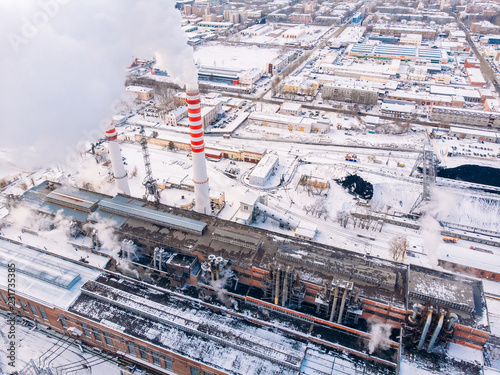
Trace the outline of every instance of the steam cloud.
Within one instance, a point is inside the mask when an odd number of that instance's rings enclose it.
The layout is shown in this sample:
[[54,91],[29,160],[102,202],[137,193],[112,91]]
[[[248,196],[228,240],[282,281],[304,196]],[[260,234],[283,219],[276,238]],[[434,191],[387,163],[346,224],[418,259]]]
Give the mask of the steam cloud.
[[10,152],[17,165],[29,166],[57,160],[71,164],[79,159],[75,149],[83,149],[81,142],[93,141],[102,135],[98,127],[103,122],[108,122],[113,112],[113,103],[120,99],[124,90],[126,67],[130,65],[134,57],[149,58],[156,56],[159,66],[164,67],[179,85],[196,83],[197,76],[191,49],[187,44],[187,38],[180,27],[180,14],[174,7],[174,0],[109,0],[105,2],[97,0],[78,1],[64,0],[24,0],[0,2],[0,57],[2,92],[0,103],[0,121],[2,128],[1,148]]
[[427,213],[421,218],[420,223],[421,221],[420,233],[422,237],[425,250],[430,267],[436,267],[438,264],[438,252],[439,246],[441,242],[441,226],[437,220]]
[[370,328],[369,332],[371,336],[369,343],[369,354],[373,354],[373,352],[377,349],[385,350],[389,348],[389,342],[391,333],[392,325],[383,323],[378,323],[373,320],[368,320],[369,325],[370,323]]

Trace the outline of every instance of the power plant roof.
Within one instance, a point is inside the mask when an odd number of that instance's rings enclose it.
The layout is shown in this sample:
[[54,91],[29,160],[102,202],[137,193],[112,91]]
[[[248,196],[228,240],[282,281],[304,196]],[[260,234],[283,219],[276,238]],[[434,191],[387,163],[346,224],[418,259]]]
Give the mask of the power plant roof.
[[207,224],[203,222],[190,219],[142,207],[136,207],[126,204],[119,203],[111,199],[104,199],[99,202],[99,208],[104,211],[115,214],[121,215],[130,218],[140,219],[169,228],[176,229],[186,232],[197,234],[202,234]]

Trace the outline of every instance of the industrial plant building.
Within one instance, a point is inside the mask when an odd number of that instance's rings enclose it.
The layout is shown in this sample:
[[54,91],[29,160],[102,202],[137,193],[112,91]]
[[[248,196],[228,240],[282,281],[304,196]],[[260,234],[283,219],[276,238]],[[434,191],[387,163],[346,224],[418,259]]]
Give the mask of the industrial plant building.
[[388,59],[411,60],[409,61],[436,63],[447,63],[449,58],[444,50],[425,47],[405,46],[386,44],[375,45],[365,44],[357,44],[352,47],[349,53],[350,56],[371,58]]
[[[257,369],[266,373],[296,374],[313,371],[319,358],[323,358],[334,374],[361,363],[366,374],[396,374],[402,350],[418,355],[420,350],[432,353],[435,346],[450,342],[481,350],[489,336],[484,297],[480,281],[354,253],[342,249],[219,219],[215,217],[153,203],[123,195],[113,197],[47,182],[26,191],[20,202],[45,215],[61,213],[84,232],[95,218],[113,218],[109,222],[121,242],[120,258],[114,258],[99,242],[100,233],[87,233],[91,241],[74,245],[101,259],[90,264],[76,261],[34,245],[27,246],[4,233],[0,243],[1,267],[15,253],[19,266],[17,276],[16,313],[120,358],[122,365],[129,364],[155,373],[198,374],[251,374]],[[390,325],[392,333],[385,347],[366,352],[371,335],[366,329],[368,320]],[[0,284],[0,307],[6,310],[6,287]],[[248,207],[250,213],[264,204],[251,200]],[[32,229],[25,236],[37,234]]]

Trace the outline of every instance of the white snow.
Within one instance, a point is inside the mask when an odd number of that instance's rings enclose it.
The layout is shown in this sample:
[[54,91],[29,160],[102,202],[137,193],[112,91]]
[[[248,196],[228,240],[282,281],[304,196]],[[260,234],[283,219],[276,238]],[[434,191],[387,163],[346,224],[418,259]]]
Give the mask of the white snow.
[[[71,374],[80,375],[84,375],[89,374],[89,369],[85,369],[83,365],[89,366],[93,374],[120,375],[121,373],[117,366],[109,362],[105,361],[86,351],[82,352],[78,347],[72,346],[62,345],[58,338],[50,337],[42,333],[47,329],[39,324],[39,328],[34,330],[16,323],[16,367],[12,368],[7,365],[8,361],[6,357],[7,339],[7,334],[9,327],[8,323],[4,316],[0,314],[0,341],[2,348],[0,351],[0,375],[7,371],[22,370],[32,359],[38,367],[43,363],[47,366],[50,362],[50,368],[53,369],[59,366],[67,366],[71,364],[75,364],[75,371]],[[53,335],[55,331],[46,331]]]
[[265,48],[265,46],[240,46],[228,45],[210,44],[195,48],[194,55],[195,63],[205,66],[213,66],[232,69],[247,69],[258,68],[264,70],[265,64],[270,62],[280,54],[279,48]]

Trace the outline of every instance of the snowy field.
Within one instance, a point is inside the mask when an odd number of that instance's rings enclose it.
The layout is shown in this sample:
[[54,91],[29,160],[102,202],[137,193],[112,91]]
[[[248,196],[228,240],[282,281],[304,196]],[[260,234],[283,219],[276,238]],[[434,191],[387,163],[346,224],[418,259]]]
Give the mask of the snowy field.
[[270,62],[275,58],[279,56],[280,52],[279,48],[269,48],[258,46],[242,46],[210,44],[195,48],[194,55],[195,63],[199,65],[210,66],[232,69],[236,70],[258,68],[264,70],[266,63]]

